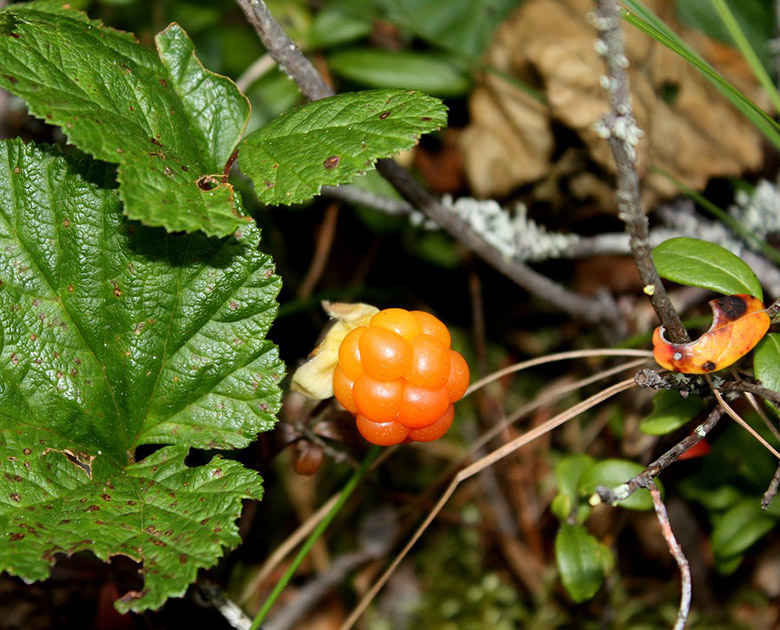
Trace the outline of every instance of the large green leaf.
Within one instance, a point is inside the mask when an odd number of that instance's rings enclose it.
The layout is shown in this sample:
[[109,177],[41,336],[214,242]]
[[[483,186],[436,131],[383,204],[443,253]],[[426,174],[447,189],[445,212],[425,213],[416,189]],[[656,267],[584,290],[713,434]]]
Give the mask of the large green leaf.
[[437,129],[446,123],[446,109],[439,100],[420,93],[401,90],[374,90],[342,94],[303,105],[286,113],[249,135],[240,145],[239,163],[242,171],[254,181],[256,194],[267,204],[293,204],[317,195],[323,185],[335,185],[348,182],[355,176],[371,169],[378,158],[385,157],[414,145],[422,133]]
[[652,250],[653,260],[661,277],[681,284],[699,287],[725,294],[748,294],[763,299],[762,289],[760,283],[751,268],[738,257],[719,245],[697,239],[685,237],[678,237],[662,242]]
[[[0,568],[29,580],[44,578],[56,554],[90,550],[103,559],[120,552],[143,562],[145,589],[120,605],[139,610],[159,605],[166,597],[181,594],[199,567],[214,564],[224,548],[239,542],[234,524],[243,498],[260,496],[259,478],[236,463],[214,459],[205,467],[188,468],[183,462],[189,448],[231,448],[247,446],[259,432],[273,427],[280,400],[278,383],[284,372],[274,345],[264,338],[275,316],[280,283],[270,258],[258,251],[259,231],[250,224],[224,241],[202,235],[171,235],[159,228],[147,228],[123,216],[112,174],[104,163],[62,158],[55,149],[37,148],[16,141],[0,143],[0,483]],[[173,444],[136,463],[136,448],[145,444]]]
[[77,12],[63,9],[48,1],[12,5],[0,13],[0,85],[26,100],[32,113],[50,123],[61,125],[71,142],[99,159],[119,164],[120,193],[127,215],[148,225],[163,226],[170,231],[203,231],[210,235],[227,236],[249,221],[235,201],[232,187],[220,177],[245,128],[249,114],[249,103],[229,79],[206,71],[194,55],[192,43],[180,26],[173,24],[156,37],[158,55],[140,46],[131,35],[107,28]]
[[613,563],[611,551],[591,535],[582,526],[562,523],[555,539],[555,551],[557,564],[561,575],[561,581],[575,602],[580,603],[592,598],[600,588],[603,582],[605,574]]
[[763,386],[776,392],[780,392],[780,334],[774,333],[769,333],[757,346],[754,353],[754,370],[756,378],[760,381]]

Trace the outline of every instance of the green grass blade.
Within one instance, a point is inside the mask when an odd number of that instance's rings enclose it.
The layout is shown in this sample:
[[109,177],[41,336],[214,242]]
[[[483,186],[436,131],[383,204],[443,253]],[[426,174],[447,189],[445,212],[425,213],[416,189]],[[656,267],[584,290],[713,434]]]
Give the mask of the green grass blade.
[[740,51],[756,77],[767,92],[772,101],[775,110],[780,111],[780,96],[772,80],[764,67],[733,14],[724,0],[710,0],[737,47]]
[[780,149],[780,125],[768,114],[740,91],[733,86],[665,24],[638,0],[622,0],[628,8],[623,10],[623,17],[634,26],[685,59],[700,71],[737,109],[743,113],[776,148]]

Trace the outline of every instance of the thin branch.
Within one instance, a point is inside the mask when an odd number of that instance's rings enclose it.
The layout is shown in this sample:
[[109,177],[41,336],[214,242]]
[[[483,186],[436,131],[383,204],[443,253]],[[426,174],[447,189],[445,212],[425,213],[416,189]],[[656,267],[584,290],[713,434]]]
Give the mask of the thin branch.
[[377,169],[396,189],[406,200],[462,243],[469,249],[523,288],[577,319],[593,324],[603,322],[617,323],[623,320],[612,298],[607,300],[587,297],[572,292],[522,263],[504,256],[480,236],[464,221],[444,206],[437,198],[422,187],[409,172],[392,160],[380,160],[377,164]]
[[[588,323],[607,323],[618,326],[623,320],[617,307],[612,299],[597,299],[578,295],[521,263],[507,258],[481,237],[465,222],[451,212],[434,196],[427,191],[402,167],[391,160],[380,160],[377,164],[377,169],[398,191],[409,202],[472,251],[529,292],[545,300],[571,316]],[[302,93],[311,100],[317,100],[334,94],[311,63],[291,40],[271,14],[263,0],[236,0],[241,7],[271,56],[276,60],[282,70],[295,81]]]
[[236,0],[240,6],[265,46],[269,55],[276,61],[281,69],[296,83],[303,94],[310,100],[314,101],[334,95],[333,89],[325,83],[322,77],[293,41],[288,36],[273,16],[263,0]]
[[757,384],[747,382],[743,380],[737,381],[727,381],[719,385],[720,391],[731,391],[746,392],[754,395],[774,403],[780,406],[780,393],[774,391]]
[[683,630],[690,612],[692,588],[691,573],[688,561],[672,530],[667,511],[658,488],[652,480],[648,486],[651,495],[658,520],[663,535],[671,554],[678,565],[681,575],[681,600],[679,610],[673,630]]
[[778,465],[768,488],[764,494],[761,501],[761,506],[763,510],[767,510],[780,489],[780,462]]
[[327,207],[316,243],[312,261],[305,277],[298,290],[298,298],[304,298],[309,297],[325,271],[335,236],[339,212],[339,202],[332,202]]
[[630,238],[631,250],[644,287],[653,307],[666,330],[667,339],[675,343],[688,343],[690,338],[668,296],[652,260],[647,217],[642,208],[638,173],[636,169],[636,155],[634,147],[642,134],[633,116],[626,68],[628,64],[616,0],[597,0],[594,22],[600,37],[596,48],[602,53],[607,69],[607,84],[611,105],[611,109],[597,129],[608,141],[617,168],[617,200],[620,218],[625,222]]
[[686,452],[704,438],[718,422],[724,410],[718,405],[710,413],[706,420],[689,435],[649,465],[640,473],[627,482],[613,489],[602,486],[597,487],[595,496],[590,498],[592,503],[602,502],[613,505],[629,497],[639,488],[647,488],[659,474]]
[[771,453],[780,461],[780,453],[772,446],[731,407],[724,399],[720,392],[715,387],[711,385],[713,394],[720,405],[728,415],[749,433]]

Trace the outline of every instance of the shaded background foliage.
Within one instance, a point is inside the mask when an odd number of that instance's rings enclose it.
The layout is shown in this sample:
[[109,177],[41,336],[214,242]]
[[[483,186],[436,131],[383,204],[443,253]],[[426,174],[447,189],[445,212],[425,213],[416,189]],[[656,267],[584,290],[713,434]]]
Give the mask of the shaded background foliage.
[[[545,21],[535,23],[527,17],[558,11],[563,17],[590,3],[500,0],[476,2],[354,0],[327,3],[273,2],[268,4],[288,31],[341,91],[384,86],[414,87],[445,97],[450,110],[449,129],[424,140],[419,148],[402,157],[434,193],[475,194],[528,203],[530,215],[552,229],[589,235],[622,230],[613,212],[612,171],[587,131],[594,113],[565,109],[594,86],[567,83],[571,62],[593,47],[588,25],[574,21],[566,39]],[[557,581],[553,548],[557,520],[547,509],[556,493],[555,466],[568,452],[648,461],[686,432],[652,439],[636,429],[651,410],[649,397],[631,393],[507,459],[456,496],[367,618],[366,628],[668,627],[677,609],[676,570],[648,513],[597,509],[588,523],[593,534],[617,551],[617,569],[592,602],[574,605]],[[256,200],[247,182],[235,178],[283,280],[279,316],[270,333],[287,365],[294,366],[308,354],[326,321],[319,300],[363,300],[378,305],[430,310],[453,327],[457,344],[470,358],[474,376],[532,355],[615,342],[604,331],[584,326],[520,289],[442,233],[423,230],[400,218],[322,198],[300,207],[263,207]],[[288,399],[280,427],[238,456],[264,476],[266,491],[262,504],[249,503],[240,524],[245,543],[180,601],[174,600],[157,612],[116,619],[109,602],[137,584],[133,564],[119,559],[107,568],[81,556],[59,562],[51,581],[29,587],[0,576],[0,618],[10,627],[174,628],[189,624],[227,627],[199,593],[210,580],[237,598],[255,570],[290,530],[340,487],[350,470],[328,452],[316,477],[299,476],[294,466],[313,430],[337,452],[359,459],[364,451],[346,416],[328,412],[317,425],[301,429],[308,410]],[[770,628],[777,622],[780,581],[774,518],[761,522],[765,536],[741,564],[711,555],[710,537],[722,506],[743,506],[742,523],[756,523],[758,500],[772,474],[773,460],[735,427],[720,427],[708,458],[681,463],[664,475],[670,511],[695,572],[693,628]],[[406,449],[383,465],[357,500],[338,519],[325,546],[318,547],[289,595],[329,565],[329,558],[352,550],[362,516],[388,503],[401,523],[399,539],[437,497],[448,465],[476,435],[550,384],[575,380],[589,368],[559,365],[499,383],[458,409],[458,426],[448,440],[425,449]],[[750,130],[730,124],[738,118],[691,75],[682,73],[636,88],[654,144],[677,148],[676,134],[692,122],[675,109],[681,97],[699,91],[690,110],[696,113],[693,156],[717,154],[726,164],[685,163],[662,166],[724,208],[738,189],[750,189],[758,176],[774,176],[777,159]],[[134,33],[151,48],[155,34],[175,20],[188,32],[205,67],[237,79],[265,52],[234,2],[207,2],[71,1],[108,24]],[[647,345],[652,322],[629,258],[611,256],[538,264],[538,270],[587,294],[606,288],[617,294],[636,343]],[[696,1],[656,2],[655,8],[728,70],[730,78],[762,98],[713,16]],[[251,131],[302,100],[293,83],[274,68],[244,89],[252,104]],[[730,3],[769,68],[773,2],[754,0]],[[315,619],[325,628],[337,626],[377,568],[370,563],[328,598]],[[21,102],[12,99],[4,122],[6,135],[41,141],[63,141],[58,130],[26,116]],[[566,42],[569,52],[540,41],[529,51],[507,49],[507,41],[522,40],[512,23]],[[333,239],[324,272],[312,277],[313,254],[329,234]],[[667,181],[655,176],[649,205],[678,193]],[[534,143],[524,163],[515,151],[529,136]],[[492,132],[516,138],[499,152]],[[378,178],[367,177],[366,188],[389,192]],[[503,176],[501,164],[519,166],[520,177]],[[524,107],[507,118],[496,116],[520,101]],[[530,422],[539,423],[553,411],[543,407]],[[247,611],[262,602],[262,590],[251,597]],[[665,107],[678,117],[649,118]],[[600,71],[583,74],[597,85]],[[504,438],[514,437],[521,429],[507,428]],[[652,77],[652,64],[639,69]]]

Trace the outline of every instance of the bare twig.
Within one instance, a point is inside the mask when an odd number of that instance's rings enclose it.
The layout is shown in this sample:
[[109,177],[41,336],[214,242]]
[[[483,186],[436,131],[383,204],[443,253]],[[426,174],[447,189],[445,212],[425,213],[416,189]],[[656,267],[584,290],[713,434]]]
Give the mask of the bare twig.
[[771,445],[732,408],[724,399],[719,390],[712,385],[712,391],[716,399],[725,412],[756,439],[761,444],[780,461],[780,453]]
[[596,494],[591,498],[591,502],[602,502],[613,505],[629,497],[639,488],[647,488],[659,474],[675,461],[684,453],[703,439],[716,424],[722,415],[723,409],[718,405],[710,413],[704,422],[700,425],[689,435],[645,468],[645,470],[627,482],[613,489],[602,486],[597,487]]
[[315,247],[313,258],[306,275],[298,291],[298,297],[303,298],[310,296],[312,292],[321,278],[326,266],[335,235],[339,212],[339,206],[338,202],[332,202],[327,206]]
[[334,95],[333,89],[325,83],[322,77],[293,41],[287,35],[281,26],[274,18],[263,0],[236,0],[240,6],[265,46],[270,56],[278,63],[280,68],[296,83],[303,94],[310,100],[314,101]]
[[[571,316],[591,324],[608,322],[612,325],[620,325],[623,319],[612,299],[596,299],[578,295],[521,263],[507,258],[481,237],[465,222],[451,212],[434,196],[427,191],[402,167],[391,160],[380,160],[377,165],[378,170],[398,191],[409,202],[468,248],[525,289],[550,303]],[[236,0],[266,47],[268,52],[277,62],[282,70],[295,81],[302,93],[312,101],[334,95],[334,91],[328,86],[314,67],[287,35],[271,14],[263,0]]]
[[599,33],[598,48],[604,58],[607,69],[607,85],[611,103],[611,110],[604,118],[597,131],[607,138],[617,169],[617,200],[620,218],[624,221],[630,236],[631,250],[647,295],[653,307],[666,330],[667,338],[674,343],[687,343],[690,338],[670,300],[652,261],[647,218],[642,207],[634,146],[642,135],[633,116],[626,68],[628,64],[618,13],[617,0],[597,0],[594,22]]
[[720,391],[733,391],[746,392],[767,400],[777,405],[780,405],[780,393],[774,391],[757,384],[744,381],[743,379],[736,381],[727,381],[719,385]]
[[671,554],[678,565],[681,575],[681,600],[679,610],[673,630],[684,630],[690,610],[692,589],[690,568],[687,559],[672,530],[668,515],[659,490],[655,483],[651,481],[648,486],[663,536],[666,541]]
[[761,504],[763,510],[767,510],[771,504],[780,487],[780,463],[779,463],[768,488],[762,497]]

